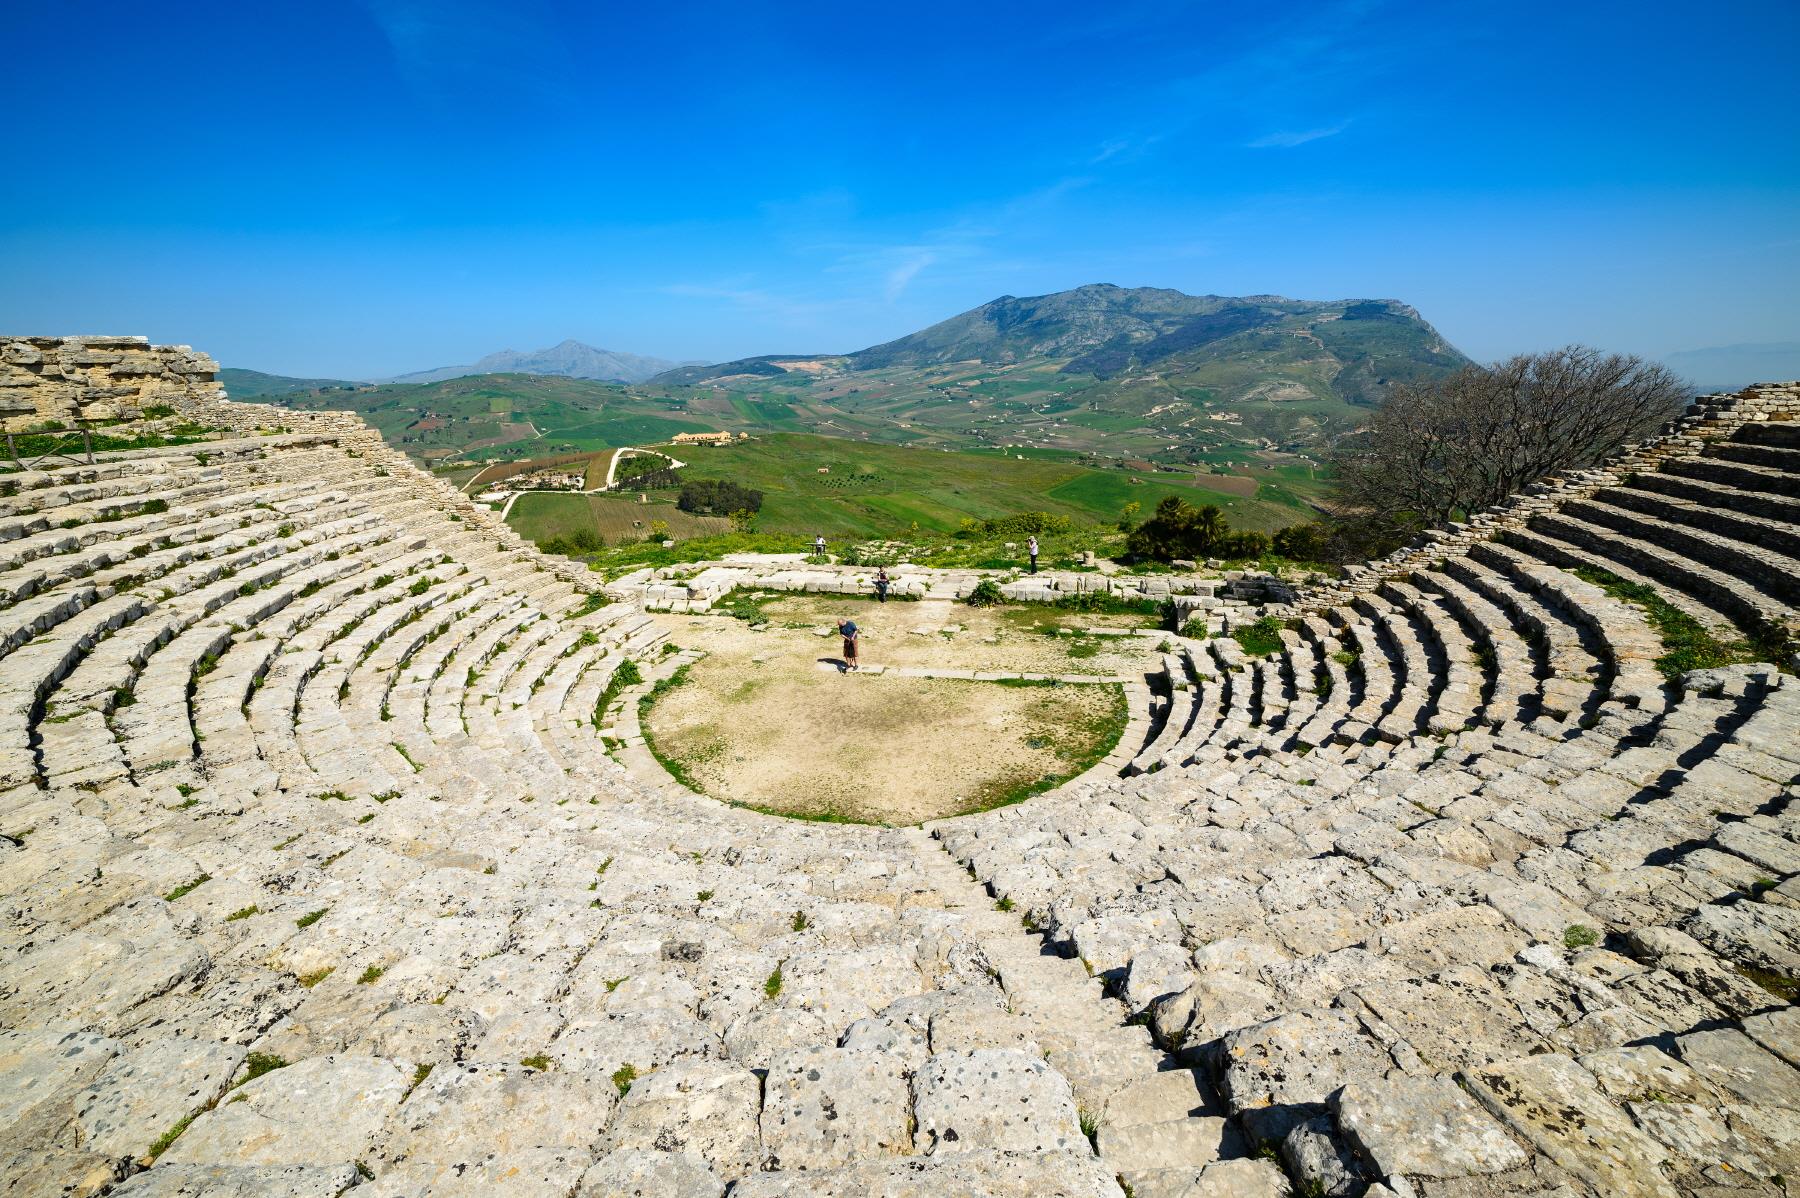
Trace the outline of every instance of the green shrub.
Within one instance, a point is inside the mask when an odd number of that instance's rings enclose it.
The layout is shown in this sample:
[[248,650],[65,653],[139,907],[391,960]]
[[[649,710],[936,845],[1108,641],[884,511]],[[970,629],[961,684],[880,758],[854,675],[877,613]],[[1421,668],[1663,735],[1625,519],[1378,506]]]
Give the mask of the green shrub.
[[999,585],[991,579],[982,579],[964,600],[968,605],[976,607],[990,607],[1004,604],[1006,599]]
[[1592,946],[1599,943],[1600,935],[1593,929],[1584,925],[1575,924],[1568,926],[1565,930],[1563,939],[1566,948],[1573,949]]
[[965,521],[958,531],[957,536],[967,539],[978,537],[994,538],[1067,533],[1073,529],[1074,523],[1069,517],[1038,511],[1029,511],[979,521]]

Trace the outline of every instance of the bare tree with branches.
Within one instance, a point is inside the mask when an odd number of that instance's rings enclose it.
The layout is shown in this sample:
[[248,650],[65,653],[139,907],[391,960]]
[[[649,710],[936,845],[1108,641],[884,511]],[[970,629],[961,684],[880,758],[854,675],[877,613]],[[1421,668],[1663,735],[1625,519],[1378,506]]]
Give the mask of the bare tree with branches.
[[1608,354],[1586,347],[1574,346],[1515,357],[1489,368],[1472,366],[1437,382],[1396,387],[1365,430],[1333,455],[1339,485],[1334,505],[1341,516],[1388,529],[1396,537],[1492,506],[1536,480],[1562,471],[1594,465],[1624,445],[1650,435],[1682,410],[1693,390],[1668,368],[1632,355]]

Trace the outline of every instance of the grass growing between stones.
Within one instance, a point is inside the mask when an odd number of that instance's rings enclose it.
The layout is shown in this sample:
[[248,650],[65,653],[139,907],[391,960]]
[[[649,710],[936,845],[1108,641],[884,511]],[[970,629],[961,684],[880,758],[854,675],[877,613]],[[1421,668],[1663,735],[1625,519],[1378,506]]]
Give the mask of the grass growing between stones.
[[597,729],[604,726],[606,713],[624,690],[642,683],[643,679],[641,671],[635,660],[627,659],[614,670],[605,688],[597,700],[593,716],[593,726]]
[[247,1055],[244,1062],[245,1076],[235,1084],[242,1086],[268,1073],[287,1067],[291,1063],[277,1055],[253,1051]]
[[1733,640],[1721,639],[1699,621],[1667,601],[1649,585],[1630,582],[1609,571],[1589,566],[1574,566],[1568,572],[1600,588],[1610,596],[1631,603],[1642,609],[1662,640],[1665,652],[1654,661],[1659,671],[1672,681],[1693,670],[1760,662],[1772,663],[1785,670],[1789,649],[1780,638],[1765,636]]
[[211,880],[211,875],[204,873],[179,886],[163,896],[166,901],[172,903]]
[[1800,1001],[1800,980],[1772,971],[1745,965],[1737,965],[1739,974],[1789,1005]]
[[1250,624],[1237,627],[1231,631],[1231,637],[1236,640],[1247,656],[1265,656],[1281,652],[1284,647],[1280,634],[1284,626],[1280,620],[1271,616],[1265,616]]

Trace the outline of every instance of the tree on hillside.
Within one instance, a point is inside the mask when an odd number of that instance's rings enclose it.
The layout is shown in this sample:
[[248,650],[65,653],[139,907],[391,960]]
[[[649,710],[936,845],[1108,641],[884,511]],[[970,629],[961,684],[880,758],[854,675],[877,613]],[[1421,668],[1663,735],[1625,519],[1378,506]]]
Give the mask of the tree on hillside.
[[1151,517],[1136,527],[1127,537],[1126,551],[1133,558],[1165,561],[1211,557],[1258,557],[1269,548],[1268,538],[1258,533],[1232,531],[1220,508],[1211,504],[1194,507],[1178,496],[1168,496],[1160,502]]
[[676,506],[689,513],[727,515],[738,512],[754,513],[760,510],[764,495],[759,491],[747,488],[726,480],[709,480],[699,479],[683,484]]
[[1332,455],[1338,483],[1335,507],[1339,515],[1402,541],[1416,531],[1485,509],[1547,475],[1596,464],[1627,443],[1647,437],[1682,410],[1692,390],[1669,369],[1633,355],[1605,354],[1587,347],[1573,346],[1542,353],[1519,355],[1489,368],[1471,366],[1436,382],[1397,385],[1363,432]]

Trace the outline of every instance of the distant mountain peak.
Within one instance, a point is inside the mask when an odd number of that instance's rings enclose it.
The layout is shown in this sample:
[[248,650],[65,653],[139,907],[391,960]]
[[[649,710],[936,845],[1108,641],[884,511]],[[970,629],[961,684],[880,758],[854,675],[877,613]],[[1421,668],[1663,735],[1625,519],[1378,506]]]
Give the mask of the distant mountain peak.
[[[1279,382],[1285,395],[1310,394],[1364,404],[1377,402],[1393,382],[1444,374],[1468,362],[1410,306],[1396,300],[1366,299],[1311,301],[1266,294],[1249,296],[1191,295],[1173,289],[1093,283],[1058,292],[1026,297],[1004,295],[904,337],[828,359],[834,369],[856,372],[935,369],[966,362],[1005,368],[1034,363],[1099,380],[1149,378],[1186,380],[1191,388],[1234,401]],[[745,377],[775,378],[789,373],[788,360],[764,357],[671,372],[655,381],[676,385]]]
[[572,338],[566,338],[554,346],[524,353],[510,348],[485,355],[472,364],[443,367],[377,380],[383,382],[423,384],[476,374],[499,373],[526,373],[630,383],[640,382],[665,371],[696,363],[671,361],[655,357],[597,348]]

